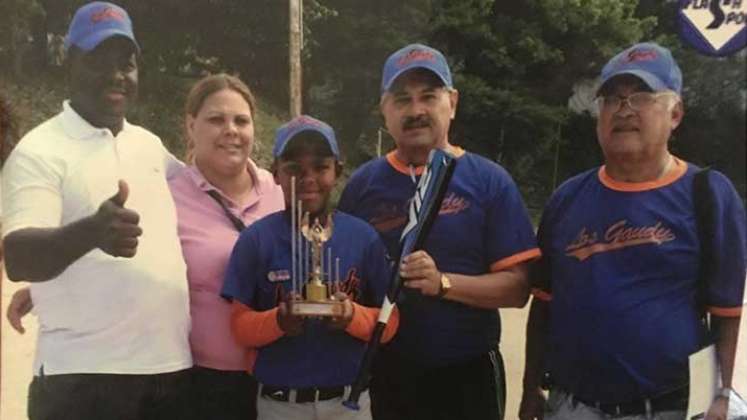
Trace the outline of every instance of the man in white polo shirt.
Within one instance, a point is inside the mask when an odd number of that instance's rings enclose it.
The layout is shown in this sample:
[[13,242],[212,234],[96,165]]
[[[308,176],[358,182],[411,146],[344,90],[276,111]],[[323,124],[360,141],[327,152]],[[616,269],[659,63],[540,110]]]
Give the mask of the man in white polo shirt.
[[29,390],[29,419],[184,419],[190,379],[186,371],[192,364],[188,343],[189,315],[186,272],[177,235],[175,210],[165,176],[180,166],[155,135],[140,127],[129,124],[124,117],[137,92],[139,50],[128,14],[111,3],[95,2],[79,8],[71,22],[66,42],[71,100],[64,102],[62,112],[29,132],[18,145],[4,166],[2,196],[3,210],[3,237],[8,277],[14,281],[30,281],[34,308],[40,323],[33,380]]

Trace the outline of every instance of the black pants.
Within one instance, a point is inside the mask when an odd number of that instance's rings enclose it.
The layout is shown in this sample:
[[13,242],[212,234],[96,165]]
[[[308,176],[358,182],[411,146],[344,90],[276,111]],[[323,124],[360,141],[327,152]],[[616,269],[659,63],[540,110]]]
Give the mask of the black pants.
[[495,350],[475,358],[460,363],[438,368],[426,368],[418,366],[416,361],[404,359],[384,350],[378,357],[371,384],[372,412],[373,420],[503,420],[505,408],[505,376],[503,362],[499,352]]
[[189,395],[191,381],[189,369],[170,373],[143,375],[105,374],[68,374],[35,376],[29,389],[28,415],[30,420],[180,420],[190,419]]
[[192,401],[195,411],[194,420],[256,420],[257,416],[256,408],[257,390],[258,386],[256,380],[246,372],[216,370],[197,366],[192,369]]

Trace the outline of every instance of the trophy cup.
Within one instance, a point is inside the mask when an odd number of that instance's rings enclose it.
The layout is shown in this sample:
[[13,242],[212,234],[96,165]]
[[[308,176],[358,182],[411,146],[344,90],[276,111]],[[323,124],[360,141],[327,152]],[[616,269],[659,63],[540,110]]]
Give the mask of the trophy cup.
[[324,245],[332,236],[333,229],[332,214],[328,215],[324,226],[317,217],[312,222],[308,212],[304,213],[301,200],[296,201],[295,184],[295,176],[291,182],[291,223],[292,285],[293,291],[289,309],[293,315],[312,317],[334,317],[344,315],[344,306],[343,302],[334,298],[334,291],[339,289],[339,258],[335,258],[335,280],[333,283],[332,268],[332,253],[330,248],[325,251]]

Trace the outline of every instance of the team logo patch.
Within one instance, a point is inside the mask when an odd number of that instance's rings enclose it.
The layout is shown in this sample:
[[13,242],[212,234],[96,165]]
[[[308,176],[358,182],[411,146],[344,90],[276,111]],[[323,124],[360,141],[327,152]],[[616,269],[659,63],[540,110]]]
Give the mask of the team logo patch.
[[675,239],[674,233],[660,222],[652,226],[629,226],[627,220],[620,220],[609,227],[600,239],[598,233],[583,227],[575,238],[565,249],[567,256],[576,257],[579,261],[583,261],[595,254],[612,251],[623,248],[639,245],[649,244],[660,245]]
[[628,64],[632,62],[653,61],[657,59],[659,54],[654,50],[631,50],[624,59],[618,62],[618,67]]
[[[407,215],[409,206],[409,199],[408,202],[401,206],[390,203],[383,203],[378,205],[374,211],[375,216],[369,219],[369,223],[379,232],[386,232],[404,227],[408,219]],[[458,214],[466,210],[470,207],[470,202],[464,197],[450,191],[443,199],[441,207],[439,211],[439,215],[453,215]]]
[[426,50],[415,49],[402,56],[397,62],[397,67],[401,68],[413,62],[430,62],[435,63],[436,59],[435,55],[431,52]]
[[729,55],[747,46],[747,0],[679,0],[678,22],[680,35],[686,42],[699,51],[704,54],[716,56],[724,56]]
[[291,276],[289,270],[277,270],[275,271],[270,271],[267,276],[269,281],[274,283],[275,282],[279,282],[286,281],[291,279]]
[[308,125],[316,127],[323,127],[321,123],[314,119],[304,115],[303,115],[291,121],[288,125],[288,129],[294,129],[300,126],[308,126]]
[[456,214],[460,213],[468,208],[469,208],[470,204],[467,199],[456,194],[451,192],[443,199],[441,207],[439,211],[439,215]]
[[91,20],[94,24],[100,22],[109,20],[124,21],[126,16],[121,12],[111,7],[106,7],[101,10],[96,12],[91,15]]

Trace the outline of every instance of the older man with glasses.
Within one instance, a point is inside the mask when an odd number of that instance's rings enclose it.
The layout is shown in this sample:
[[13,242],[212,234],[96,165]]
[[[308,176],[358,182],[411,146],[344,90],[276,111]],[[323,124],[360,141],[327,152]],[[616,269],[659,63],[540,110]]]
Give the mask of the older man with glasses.
[[[614,57],[602,70],[598,100],[597,136],[605,158],[604,165],[567,180],[553,195],[544,212],[538,235],[543,256],[532,276],[535,291],[527,332],[527,357],[520,419],[684,419],[688,403],[688,356],[714,341],[723,385],[706,414],[706,419],[726,418],[745,278],[745,214],[742,202],[728,178],[713,170],[697,176],[701,169],[670,154],[668,141],[684,117],[681,72],[669,50],[651,42],[632,46]],[[703,180],[710,201],[707,223],[698,220],[694,192],[695,179]],[[543,376],[548,380],[551,394],[543,409],[540,383]],[[706,309],[711,315],[710,331],[701,319]]]

